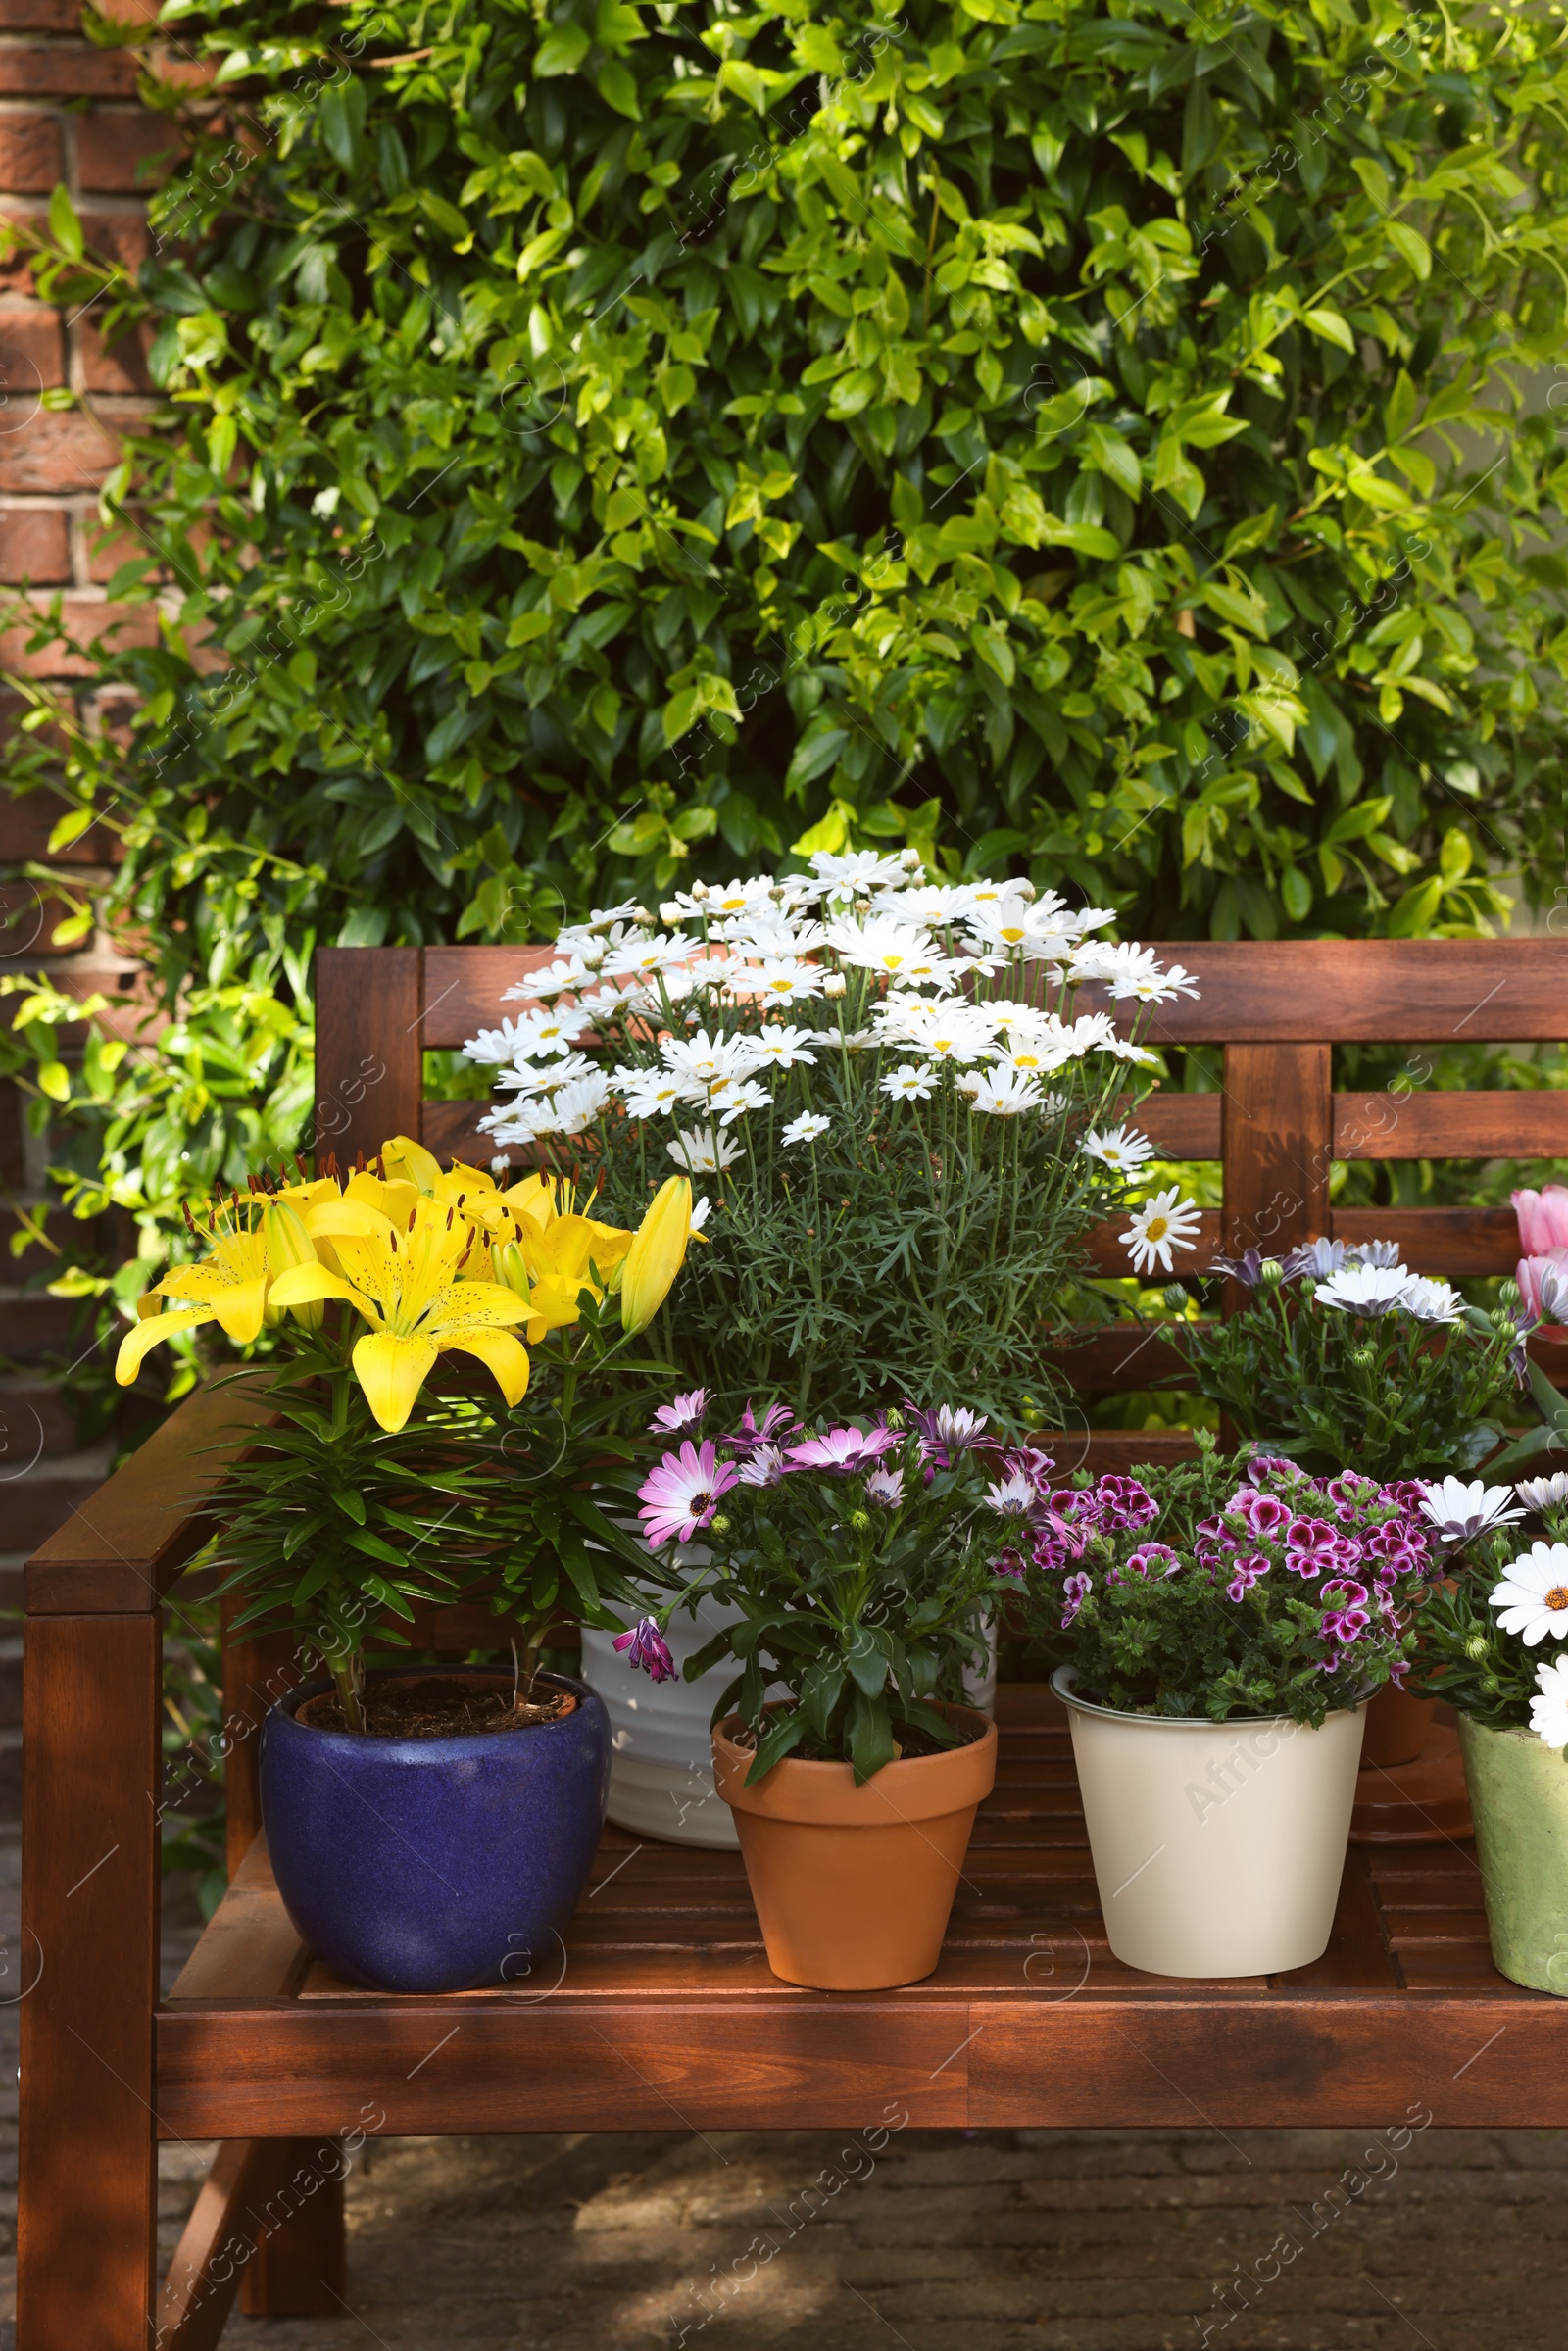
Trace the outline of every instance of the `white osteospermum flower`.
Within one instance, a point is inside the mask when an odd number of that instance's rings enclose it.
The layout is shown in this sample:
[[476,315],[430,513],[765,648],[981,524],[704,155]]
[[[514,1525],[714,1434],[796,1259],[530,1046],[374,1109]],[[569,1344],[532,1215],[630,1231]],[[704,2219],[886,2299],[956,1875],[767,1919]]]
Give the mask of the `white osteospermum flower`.
[[1538,1542],[1511,1562],[1490,1595],[1491,1605],[1496,1610],[1503,1631],[1519,1636],[1528,1646],[1537,1646],[1546,1636],[1558,1640],[1568,1638],[1568,1543]]
[[768,1024],[758,1031],[752,1041],[756,1067],[769,1066],[785,1069],[801,1064],[813,1066],[816,1056],[811,1048],[821,1042],[816,1031],[788,1024]]
[[699,1130],[680,1134],[666,1146],[667,1154],[688,1173],[722,1172],[743,1155],[741,1146],[730,1143],[711,1127],[705,1131]]
[[989,1072],[972,1074],[958,1082],[977,1112],[987,1116],[1011,1117],[1043,1106],[1043,1096],[1034,1080],[1004,1068]]
[[1539,1694],[1531,1699],[1530,1727],[1544,1743],[1557,1750],[1568,1746],[1568,1658],[1560,1657],[1538,1667],[1536,1678]]
[[1315,1295],[1318,1303],[1359,1316],[1379,1316],[1403,1305],[1411,1277],[1403,1267],[1356,1266],[1346,1265],[1318,1285]]
[[1439,1481],[1422,1481],[1419,1509],[1446,1543],[1470,1541],[1491,1527],[1519,1521],[1526,1513],[1513,1504],[1512,1490],[1504,1486],[1489,1486],[1480,1480],[1468,1483],[1450,1475]]
[[1183,1200],[1177,1187],[1172,1187],[1155,1195],[1131,1214],[1130,1228],[1120,1236],[1141,1274],[1152,1271],[1156,1265],[1166,1272],[1174,1272],[1173,1249],[1193,1249],[1200,1228],[1200,1213],[1191,1200]]
[[1145,1136],[1125,1126],[1119,1126],[1102,1134],[1092,1132],[1084,1137],[1081,1147],[1083,1154],[1099,1161],[1114,1173],[1125,1175],[1133,1173],[1154,1156],[1154,1147]]
[[1403,1309],[1419,1321],[1435,1323],[1451,1323],[1459,1320],[1463,1311],[1463,1299],[1446,1282],[1411,1275],[1400,1302]]
[[1539,1512],[1568,1503],[1568,1472],[1559,1471],[1548,1476],[1516,1482],[1515,1492],[1519,1499],[1531,1510]]
[[832,1121],[825,1116],[815,1113],[803,1113],[786,1125],[781,1132],[781,1141],[787,1148],[802,1143],[813,1143],[828,1131]]
[[881,1079],[880,1090],[896,1100],[930,1100],[936,1080],[936,1072],[929,1063],[918,1068],[906,1061]]

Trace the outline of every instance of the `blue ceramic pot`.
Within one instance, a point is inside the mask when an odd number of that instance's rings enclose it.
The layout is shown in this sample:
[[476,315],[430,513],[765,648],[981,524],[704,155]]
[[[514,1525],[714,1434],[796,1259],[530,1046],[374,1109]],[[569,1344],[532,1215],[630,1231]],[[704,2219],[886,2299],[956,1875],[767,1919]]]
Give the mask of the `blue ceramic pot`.
[[[522,1731],[419,1739],[374,1739],[300,1723],[295,1709],[331,1686],[318,1679],[289,1691],[266,1717],[259,1758],[263,1816],[278,1890],[302,1938],[335,1973],[366,1988],[396,1992],[435,1992],[508,1984],[543,1994],[565,1966],[560,1934],[579,1897],[604,1824],[611,1757],[608,1716],[600,1698],[579,1680],[541,1674],[540,1682],[573,1693],[579,1703],[567,1717]],[[513,1668],[397,1668],[396,1679],[478,1675],[511,1685]]]

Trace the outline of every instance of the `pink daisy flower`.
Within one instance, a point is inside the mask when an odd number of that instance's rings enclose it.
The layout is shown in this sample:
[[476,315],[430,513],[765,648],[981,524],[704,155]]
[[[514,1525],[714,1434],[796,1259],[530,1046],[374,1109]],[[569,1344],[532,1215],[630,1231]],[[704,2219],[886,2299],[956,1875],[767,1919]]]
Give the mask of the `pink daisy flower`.
[[659,1407],[648,1425],[651,1433],[672,1436],[697,1426],[705,1415],[709,1394],[703,1387],[677,1394],[671,1403]]
[[738,1481],[733,1465],[719,1463],[713,1442],[705,1440],[699,1447],[687,1441],[676,1453],[667,1453],[639,1490],[645,1535],[656,1549],[671,1542],[688,1543],[712,1515],[719,1496]]
[[845,1474],[866,1466],[902,1442],[899,1433],[884,1428],[865,1431],[853,1427],[842,1427],[830,1430],[790,1447],[788,1457],[792,1464]]

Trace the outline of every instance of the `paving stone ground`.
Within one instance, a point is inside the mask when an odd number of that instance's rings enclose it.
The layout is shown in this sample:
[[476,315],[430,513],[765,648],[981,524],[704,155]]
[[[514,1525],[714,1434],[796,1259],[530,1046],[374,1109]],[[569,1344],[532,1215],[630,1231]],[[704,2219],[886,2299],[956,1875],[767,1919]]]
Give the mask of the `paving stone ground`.
[[[1568,2342],[1568,2265],[1564,2258],[1568,2132],[1413,2131],[1394,2113],[1382,2131],[1024,2131],[962,2133],[866,2132],[572,2135],[369,2142],[350,2180],[348,2307],[331,2320],[227,2322],[226,2351],[632,2351],[684,2345],[734,2351],[1563,2351]],[[162,2150],[161,2237],[168,2258],[213,2151],[205,2145]],[[15,2180],[15,2009],[0,2005],[0,2181],[9,2207]],[[175,1968],[194,1935],[194,1906],[176,1889],[169,1903],[166,1962]],[[15,1918],[17,1848],[0,1840],[0,1931]],[[0,2272],[0,2351],[14,2351],[10,2261]]]

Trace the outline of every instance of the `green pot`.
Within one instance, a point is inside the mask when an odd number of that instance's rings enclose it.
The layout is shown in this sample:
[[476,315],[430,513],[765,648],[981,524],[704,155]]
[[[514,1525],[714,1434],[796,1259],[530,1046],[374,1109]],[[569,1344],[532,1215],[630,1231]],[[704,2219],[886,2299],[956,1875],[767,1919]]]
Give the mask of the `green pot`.
[[1507,1978],[1531,1987],[1568,1997],[1568,1758],[1526,1729],[1492,1730],[1461,1714],[1458,1721],[1494,1965]]

